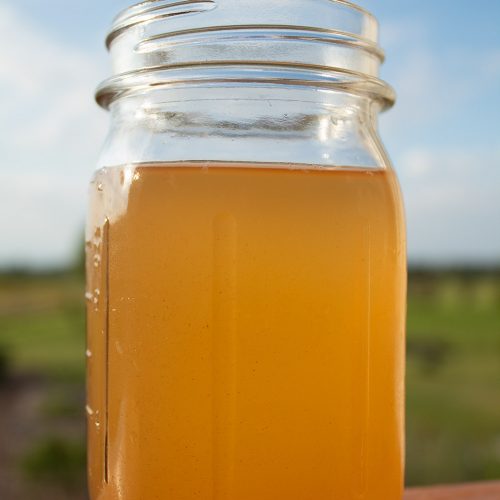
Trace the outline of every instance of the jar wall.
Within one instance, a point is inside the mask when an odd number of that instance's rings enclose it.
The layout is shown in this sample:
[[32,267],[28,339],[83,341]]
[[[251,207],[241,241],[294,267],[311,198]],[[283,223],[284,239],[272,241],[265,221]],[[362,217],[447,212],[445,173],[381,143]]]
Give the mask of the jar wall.
[[404,344],[406,277],[406,249],[403,207],[398,182],[377,132],[378,113],[393,103],[394,92],[377,77],[383,55],[377,44],[377,24],[371,15],[345,1],[310,0],[308,12],[300,0],[286,0],[287,10],[267,1],[234,0],[194,1],[149,0],[125,11],[116,21],[108,39],[115,73],[98,91],[98,101],[110,110],[111,126],[90,191],[87,250],[89,478],[91,500],[175,499],[260,500],[346,499],[401,500],[404,471]]

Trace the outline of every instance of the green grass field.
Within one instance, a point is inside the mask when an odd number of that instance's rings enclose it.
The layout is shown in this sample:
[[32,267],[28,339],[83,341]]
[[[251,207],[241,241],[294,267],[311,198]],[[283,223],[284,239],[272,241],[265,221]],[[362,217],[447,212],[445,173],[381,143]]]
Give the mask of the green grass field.
[[[467,481],[500,478],[500,276],[490,273],[469,274],[451,273],[415,273],[410,281],[408,324],[407,417],[407,483],[413,485]],[[0,359],[5,359],[3,371],[10,373],[37,373],[56,384],[67,381],[70,387],[79,386],[83,392],[84,376],[84,320],[82,280],[77,276],[0,278]],[[53,395],[47,394],[45,407],[56,406]],[[68,409],[60,400],[59,406]]]
[[429,290],[419,290],[418,280],[411,280],[408,322],[407,415],[407,478],[409,484],[432,484],[438,482],[459,482],[500,478],[500,280],[481,276],[474,279],[461,279],[452,276],[440,278]]
[[49,376],[83,378],[84,374],[85,319],[82,280],[77,276],[62,276],[15,279],[0,278],[0,347],[9,357],[15,371],[35,371]]

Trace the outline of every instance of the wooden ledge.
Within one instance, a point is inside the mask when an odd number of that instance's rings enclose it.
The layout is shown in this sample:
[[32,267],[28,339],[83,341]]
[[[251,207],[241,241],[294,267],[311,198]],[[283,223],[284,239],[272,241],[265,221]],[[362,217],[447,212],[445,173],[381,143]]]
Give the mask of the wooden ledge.
[[430,488],[418,488],[409,490],[405,496],[405,500],[500,500],[500,482],[491,482],[489,483],[484,483],[456,486],[442,486]]

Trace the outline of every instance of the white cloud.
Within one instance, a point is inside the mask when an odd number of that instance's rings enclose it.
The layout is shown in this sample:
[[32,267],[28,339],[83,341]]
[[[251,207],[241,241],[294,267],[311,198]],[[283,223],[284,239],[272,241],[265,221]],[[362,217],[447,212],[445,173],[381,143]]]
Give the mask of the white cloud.
[[[382,135],[390,146],[403,188],[407,210],[410,258],[415,261],[459,262],[481,260],[498,262],[500,258],[500,151],[499,146],[481,147],[473,140],[452,141],[453,133],[463,138],[474,134],[478,126],[486,129],[489,124],[481,118],[478,99],[488,102],[487,94],[500,85],[500,52],[495,47],[486,47],[479,55],[476,48],[433,43],[429,25],[424,18],[398,19],[383,25],[382,38],[388,54],[385,76],[396,89],[398,96],[397,106],[381,119]],[[440,145],[440,133],[447,137],[447,145]]]
[[0,219],[0,226],[2,233],[2,243],[0,247],[0,262],[11,265],[29,263],[33,265],[50,264],[58,265],[67,261],[76,255],[77,246],[80,242],[82,221],[82,200],[85,196],[85,187],[76,186],[70,179],[59,179],[54,184],[54,179],[40,171],[27,173],[15,172],[3,174],[0,186],[0,198],[2,202],[2,213]]
[[435,150],[423,149],[410,150],[398,159],[398,166],[406,203],[408,219],[410,258],[416,261],[462,262],[480,259],[491,262],[500,260],[500,233],[498,229],[500,221],[500,149],[488,151],[455,148]]
[[404,168],[406,175],[411,178],[415,178],[424,176],[432,170],[433,166],[433,154],[429,151],[416,149],[414,150],[410,150],[406,152],[401,162]]
[[95,165],[99,149],[104,137],[107,125],[107,117],[93,102],[93,90],[105,74],[105,52],[96,56],[55,40],[50,35],[18,13],[12,5],[0,5],[0,29],[3,41],[0,45],[0,87],[3,111],[0,121],[0,148],[3,160],[0,166],[0,198],[2,207],[0,214],[0,264],[19,263],[45,264],[66,260],[72,255],[83,225],[86,200],[86,185]]

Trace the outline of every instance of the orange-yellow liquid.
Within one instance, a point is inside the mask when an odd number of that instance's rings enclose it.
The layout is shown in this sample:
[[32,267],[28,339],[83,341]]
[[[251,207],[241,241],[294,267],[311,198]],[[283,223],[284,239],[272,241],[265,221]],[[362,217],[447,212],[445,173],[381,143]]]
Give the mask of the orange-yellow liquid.
[[404,374],[405,248],[402,210],[398,184],[392,172],[368,170],[308,170],[237,165],[146,165],[133,168],[113,168],[98,173],[93,184],[88,240],[88,363],[89,467],[91,499],[100,500],[400,500],[403,481],[403,382]]

